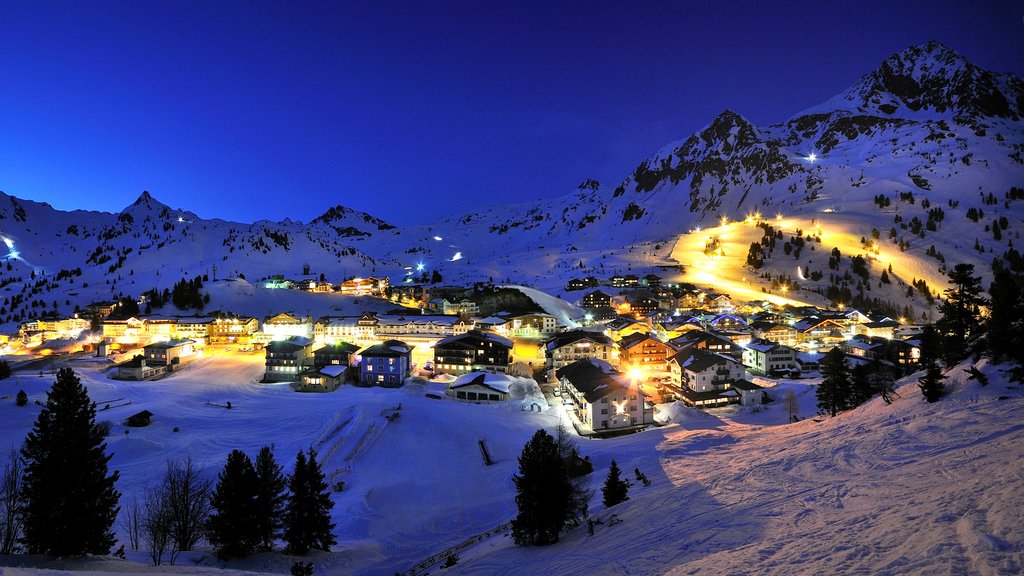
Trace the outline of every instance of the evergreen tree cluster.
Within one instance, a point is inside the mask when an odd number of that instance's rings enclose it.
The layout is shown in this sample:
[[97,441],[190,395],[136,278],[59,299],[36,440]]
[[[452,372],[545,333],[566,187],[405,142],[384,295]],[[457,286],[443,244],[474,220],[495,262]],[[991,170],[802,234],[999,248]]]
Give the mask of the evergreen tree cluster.
[[298,453],[292,475],[286,478],[275,460],[269,447],[263,447],[254,462],[241,451],[235,450],[230,453],[220,474],[211,501],[213,510],[208,523],[208,539],[221,558],[236,558],[248,556],[255,551],[271,551],[276,540],[284,538],[289,553],[304,554],[313,549],[327,550],[336,542],[333,533],[334,525],[330,521],[330,511],[333,507],[326,482],[314,451]]
[[612,460],[604,486],[602,488],[603,503],[607,508],[629,500],[628,491],[630,484],[628,480],[621,478],[621,472],[615,460]]
[[1005,254],[1003,260],[996,260],[993,264],[993,281],[989,287],[990,305],[990,314],[985,324],[987,332],[986,347],[995,361],[1011,361],[1016,365],[1011,371],[1011,377],[1017,381],[1024,381],[1024,313],[1024,261],[1014,249]]
[[880,363],[860,364],[851,369],[842,350],[837,347],[829,351],[823,358],[820,364],[822,379],[816,390],[818,413],[835,416],[840,412],[856,408],[877,394],[881,395],[886,402],[890,402],[893,395],[894,374]]
[[209,296],[201,292],[203,285],[202,277],[197,276],[191,280],[182,279],[175,283],[171,292],[171,302],[178,308],[182,310],[187,310],[191,309],[202,310],[209,301]]

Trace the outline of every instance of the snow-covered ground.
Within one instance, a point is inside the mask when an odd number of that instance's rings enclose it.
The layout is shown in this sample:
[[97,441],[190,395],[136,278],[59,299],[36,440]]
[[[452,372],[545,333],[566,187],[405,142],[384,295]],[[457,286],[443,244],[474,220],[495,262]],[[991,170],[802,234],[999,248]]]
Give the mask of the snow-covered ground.
[[[613,458],[630,478],[637,467],[652,481],[647,488],[634,481],[630,501],[605,511],[597,491],[590,510],[601,522],[590,537],[585,526],[567,533],[560,544],[543,548],[516,548],[501,533],[463,552],[452,574],[507,574],[511,565],[521,574],[683,574],[804,573],[923,574],[948,573],[1016,574],[1024,567],[1024,467],[1024,387],[1008,385],[993,367],[985,368],[994,381],[985,389],[956,369],[951,372],[951,393],[938,404],[925,404],[911,379],[904,382],[892,406],[878,399],[838,417],[814,420],[814,381],[783,381],[771,393],[778,399],[791,387],[799,398],[801,422],[789,425],[781,400],[758,410],[734,408],[700,412],[677,405],[658,406],[664,427],[612,440],[579,440],[581,452],[595,463],[590,487],[598,490]],[[554,428],[561,413],[557,406],[544,413],[427,398],[423,386],[410,385],[398,390],[344,387],[331,394],[298,394],[285,384],[261,385],[262,358],[215,356],[157,382],[114,382],[105,377],[106,362],[89,358],[71,362],[99,403],[99,419],[114,423],[109,443],[124,498],[139,494],[160,476],[165,460],[189,455],[213,478],[233,447],[252,453],[268,443],[288,469],[296,451],[311,445],[320,452],[326,473],[347,483],[344,491],[334,494],[338,541],[332,553],[312,556],[319,574],[394,574],[437,552],[509,520],[515,513],[512,477],[522,445],[538,427]],[[17,557],[0,562],[34,568],[4,570],[4,574],[64,573],[64,569],[146,573],[153,569],[131,562],[55,564]],[[17,445],[34,421],[38,406],[18,408],[10,397],[0,402],[0,444]],[[5,395],[24,387],[32,400],[43,400],[53,377],[21,374],[0,384]],[[226,567],[250,571],[286,572],[293,559],[264,553]],[[160,571],[208,574],[219,562],[202,552]],[[144,408],[156,413],[152,426],[126,432],[122,419]],[[496,464],[485,467],[476,442],[483,438]],[[401,404],[401,417],[389,422],[381,413]],[[144,553],[130,553],[130,559],[145,564]]]

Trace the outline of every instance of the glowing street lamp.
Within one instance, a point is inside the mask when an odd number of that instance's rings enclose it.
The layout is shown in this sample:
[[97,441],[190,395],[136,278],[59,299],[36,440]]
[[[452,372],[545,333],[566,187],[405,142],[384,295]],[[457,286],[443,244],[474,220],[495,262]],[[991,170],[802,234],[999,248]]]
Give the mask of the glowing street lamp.
[[807,160],[812,163],[814,163],[817,159],[817,158],[816,154],[812,152],[807,156]]

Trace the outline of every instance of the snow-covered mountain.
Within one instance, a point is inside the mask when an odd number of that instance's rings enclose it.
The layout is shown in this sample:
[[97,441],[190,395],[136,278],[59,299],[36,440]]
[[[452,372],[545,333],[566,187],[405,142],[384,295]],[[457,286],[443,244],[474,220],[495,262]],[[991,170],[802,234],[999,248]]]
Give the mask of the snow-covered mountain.
[[[849,278],[847,260],[837,269],[826,269],[833,234],[818,233],[810,249],[794,255],[766,245],[764,269],[747,271],[746,283],[766,290],[771,279],[798,276],[803,291],[827,292],[830,286],[897,304],[923,305],[922,293],[908,296],[908,287],[918,279],[941,291],[944,263],[973,262],[981,270],[1012,245],[1024,223],[1024,206],[1011,189],[1024,183],[1024,81],[1014,76],[986,71],[940,43],[932,42],[894,54],[843,93],[782,123],[758,128],[735,111],[725,110],[703,129],[658,151],[612,187],[589,179],[567,196],[527,203],[476,208],[429,224],[397,228],[374,216],[337,206],[307,224],[287,220],[247,224],[203,219],[192,211],[171,209],[145,193],[122,213],[60,212],[47,205],[0,194],[0,230],[22,259],[1,275],[4,283],[19,278],[27,282],[26,297],[63,310],[72,299],[132,294],[197,274],[258,278],[273,274],[301,275],[303,264],[335,281],[352,274],[381,274],[400,280],[406,267],[422,262],[451,281],[489,279],[526,283],[558,292],[568,277],[642,271],[676,259],[690,266],[690,254],[674,251],[686,234],[758,213],[769,223],[779,214],[791,224],[774,229],[782,244],[823,225],[838,237],[878,239],[873,256],[867,242],[861,247],[872,263],[867,279]],[[35,283],[26,264],[50,279],[65,270],[82,270],[68,281]],[[880,282],[885,250],[893,252],[890,284]],[[0,323],[33,312],[23,306],[0,312]],[[25,286],[17,281],[4,286],[10,292]],[[842,245],[843,256],[853,256],[848,243]],[[818,281],[804,277],[822,271]]]

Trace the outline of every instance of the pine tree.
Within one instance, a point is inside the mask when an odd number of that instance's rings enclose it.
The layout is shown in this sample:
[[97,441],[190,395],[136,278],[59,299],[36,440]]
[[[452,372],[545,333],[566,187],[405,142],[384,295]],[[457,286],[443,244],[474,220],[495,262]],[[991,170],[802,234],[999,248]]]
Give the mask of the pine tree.
[[1020,379],[1024,362],[1024,347],[1019,344],[1024,341],[1024,275],[1013,272],[1000,266],[993,266],[994,276],[989,291],[991,299],[991,313],[986,324],[988,349],[995,361],[1010,360],[1018,365],[1013,371],[1014,379]]
[[213,512],[210,517],[208,527],[208,540],[214,547],[218,556],[223,559],[244,557],[254,553],[259,537],[256,528],[255,504],[257,488],[256,472],[249,457],[239,450],[233,450],[228,456],[224,467],[218,477],[218,482],[211,500]]
[[335,525],[330,522],[330,512],[333,506],[324,476],[316,459],[316,452],[310,449],[307,456],[300,451],[296,458],[295,468],[290,480],[290,493],[285,518],[284,540],[286,541],[288,553],[302,555],[314,549],[327,551],[336,542],[333,532]]
[[612,460],[608,475],[602,488],[603,504],[607,508],[628,500],[628,491],[630,484],[628,480],[620,478],[621,472],[615,460]]
[[517,545],[543,545],[557,542],[570,510],[571,486],[564,460],[559,453],[556,440],[544,430],[538,430],[524,448],[519,458],[519,474],[512,477],[517,491],[516,500],[518,515],[512,522],[513,539]]
[[116,540],[111,528],[117,516],[119,494],[114,487],[118,475],[117,470],[108,475],[108,463],[111,457],[106,452],[103,433],[95,421],[95,404],[90,401],[87,390],[69,367],[58,371],[55,383],[47,395],[47,400],[21,450],[25,465],[23,491],[24,544],[28,553],[61,556],[75,556],[87,554],[108,554]]
[[918,384],[921,391],[927,402],[932,403],[937,401],[943,394],[945,390],[943,382],[945,378],[937,362],[933,360],[927,364],[925,375],[920,379]]
[[942,347],[947,366],[950,366],[968,354],[966,343],[979,333],[981,325],[980,308],[988,303],[982,296],[981,278],[973,276],[974,268],[972,264],[961,263],[956,265],[948,274],[951,287],[944,292],[945,301],[941,303],[939,309],[943,317],[937,322],[936,327],[942,336]]
[[260,451],[255,462],[255,470],[257,485],[255,504],[256,528],[258,536],[258,549],[262,551],[272,551],[275,540],[281,537],[282,533],[287,482],[280,465],[278,465],[269,447],[263,446]]
[[844,353],[837,347],[830,350],[824,357],[820,365],[822,377],[822,382],[818,385],[816,395],[819,412],[833,416],[847,408],[850,388],[849,379],[849,372]]
[[875,393],[870,377],[871,373],[871,369],[866,365],[862,364],[858,364],[850,370],[850,396],[848,404],[850,408],[858,406],[869,400]]

